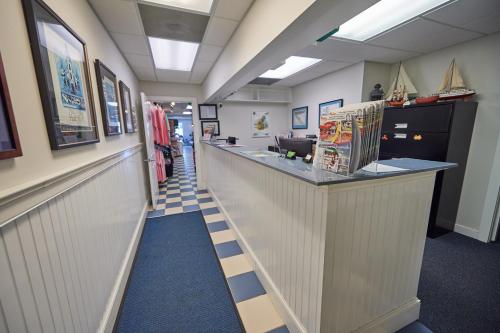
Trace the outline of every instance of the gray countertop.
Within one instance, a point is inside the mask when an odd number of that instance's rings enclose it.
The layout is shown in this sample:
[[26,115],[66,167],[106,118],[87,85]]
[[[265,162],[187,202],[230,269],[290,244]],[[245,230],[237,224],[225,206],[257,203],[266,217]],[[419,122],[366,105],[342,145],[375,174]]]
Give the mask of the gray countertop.
[[313,167],[312,164],[308,164],[302,161],[302,157],[295,160],[291,160],[272,156],[256,157],[247,152],[256,152],[260,151],[265,152],[261,149],[254,149],[250,147],[225,147],[218,143],[214,143],[202,141],[202,144],[206,144],[247,159],[307,182],[318,186],[375,179],[390,177],[408,174],[439,170],[443,170],[455,167],[457,163],[452,163],[422,160],[407,158],[379,161],[378,163],[399,168],[408,169],[403,171],[387,172],[371,172],[360,170],[354,174],[349,176],[345,176]]

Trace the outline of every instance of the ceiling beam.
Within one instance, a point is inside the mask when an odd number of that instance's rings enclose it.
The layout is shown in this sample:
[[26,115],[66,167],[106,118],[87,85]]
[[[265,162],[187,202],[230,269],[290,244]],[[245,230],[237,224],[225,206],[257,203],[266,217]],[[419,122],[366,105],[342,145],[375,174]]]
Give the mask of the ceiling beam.
[[377,0],[272,0],[256,0],[241,23],[208,75],[203,85],[203,100],[208,101],[215,101],[220,100],[237,90],[267,70],[308,45],[314,43],[317,39],[365,9],[377,2]]

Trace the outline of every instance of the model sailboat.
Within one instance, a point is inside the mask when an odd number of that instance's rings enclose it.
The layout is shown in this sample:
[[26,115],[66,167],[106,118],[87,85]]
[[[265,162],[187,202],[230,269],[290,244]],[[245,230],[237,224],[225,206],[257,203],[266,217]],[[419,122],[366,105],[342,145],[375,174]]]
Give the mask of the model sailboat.
[[475,90],[467,89],[466,86],[454,59],[453,59],[443,79],[439,88],[439,100],[446,100],[463,98],[471,96],[475,94]]
[[395,79],[391,85],[386,96],[386,100],[390,106],[401,106],[408,101],[408,95],[417,93],[416,89],[405,70],[403,65],[400,62],[397,75]]

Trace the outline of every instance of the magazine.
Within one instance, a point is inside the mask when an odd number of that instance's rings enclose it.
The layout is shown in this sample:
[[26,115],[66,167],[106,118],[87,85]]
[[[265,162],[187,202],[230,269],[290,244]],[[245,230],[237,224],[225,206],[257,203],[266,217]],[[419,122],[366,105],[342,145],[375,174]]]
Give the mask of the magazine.
[[353,173],[377,159],[379,150],[384,101],[377,101],[350,105],[340,108],[331,108],[321,117],[320,124],[320,133],[313,165],[319,168],[345,175]]

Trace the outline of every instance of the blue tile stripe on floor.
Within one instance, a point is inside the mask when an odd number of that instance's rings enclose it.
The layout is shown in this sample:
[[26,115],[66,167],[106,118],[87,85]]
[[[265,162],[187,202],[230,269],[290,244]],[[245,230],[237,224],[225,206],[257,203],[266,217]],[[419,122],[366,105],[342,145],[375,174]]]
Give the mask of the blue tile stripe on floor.
[[[161,195],[158,203],[166,207],[148,213],[148,217],[155,218],[154,220],[167,214],[167,209],[182,209],[181,213],[185,213],[200,210],[200,205],[214,202],[207,190],[199,190],[197,187],[197,182],[195,170],[190,153],[184,154],[184,158],[176,158],[174,162],[174,175],[168,179],[167,183],[160,185],[161,191]],[[226,277],[227,282],[233,299],[236,304],[267,294],[254,271],[250,271],[236,276]],[[206,224],[209,233],[214,233],[230,229],[223,217],[219,220],[214,220],[211,216],[222,213],[217,207],[201,208],[202,215],[206,218],[210,218],[211,222]],[[243,254],[243,251],[236,240],[234,240],[213,245],[219,260]],[[284,325],[268,331],[265,333],[289,333],[288,328]],[[198,204],[185,204],[189,201],[191,203],[195,202]]]

